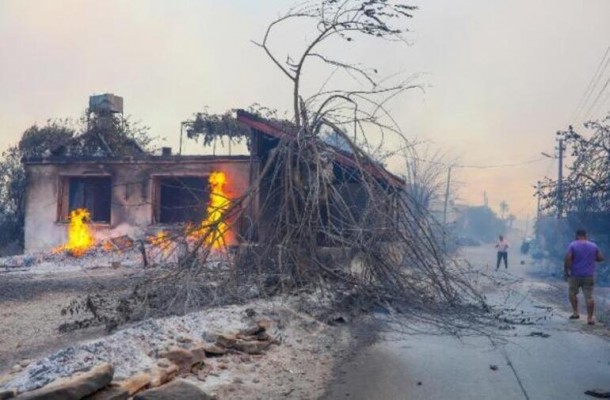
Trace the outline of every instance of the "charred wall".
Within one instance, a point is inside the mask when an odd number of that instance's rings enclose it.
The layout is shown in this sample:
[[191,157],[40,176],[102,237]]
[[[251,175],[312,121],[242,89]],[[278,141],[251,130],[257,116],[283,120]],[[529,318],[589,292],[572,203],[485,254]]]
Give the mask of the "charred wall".
[[[95,213],[100,220],[93,222],[94,234],[100,239],[113,235],[129,234],[139,235],[159,227],[159,182],[165,179],[173,179],[179,177],[205,179],[213,172],[222,170],[227,176],[226,194],[231,198],[236,198],[245,193],[259,166],[248,157],[233,156],[229,157],[174,157],[145,160],[97,161],[71,161],[67,160],[48,162],[26,163],[27,180],[25,230],[25,252],[45,251],[64,243],[67,238],[67,226],[69,210],[83,203],[98,208]],[[110,221],[104,221],[106,202],[96,197],[103,196],[105,182],[110,182],[108,196]],[[245,224],[238,221],[237,225],[241,230]],[[254,214],[258,210],[247,210]]]

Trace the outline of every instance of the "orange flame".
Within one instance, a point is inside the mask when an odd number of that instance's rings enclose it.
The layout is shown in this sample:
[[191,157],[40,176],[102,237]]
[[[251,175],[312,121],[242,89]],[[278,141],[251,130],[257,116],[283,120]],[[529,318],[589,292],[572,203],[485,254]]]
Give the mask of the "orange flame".
[[225,214],[230,206],[230,201],[225,191],[225,186],[228,181],[224,172],[212,172],[209,178],[210,190],[210,197],[207,209],[207,215],[206,219],[202,221],[198,229],[191,233],[190,237],[193,239],[205,238],[205,242],[214,249],[220,249],[231,241],[231,233],[227,224],[224,219]]
[[90,217],[90,212],[86,209],[82,208],[74,210],[70,213],[70,220],[68,230],[68,242],[55,250],[55,252],[66,251],[75,257],[79,257],[85,254],[94,244],[94,240],[87,223]]
[[110,240],[105,240],[102,246],[102,249],[107,252],[110,252],[114,250],[114,247]]
[[170,254],[173,248],[173,244],[171,239],[168,234],[164,231],[160,231],[154,236],[147,237],[149,242],[152,246],[160,249],[166,256]]

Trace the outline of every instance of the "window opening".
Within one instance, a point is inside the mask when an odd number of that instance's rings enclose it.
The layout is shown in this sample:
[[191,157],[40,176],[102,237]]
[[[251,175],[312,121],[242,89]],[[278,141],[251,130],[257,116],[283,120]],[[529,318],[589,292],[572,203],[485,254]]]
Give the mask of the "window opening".
[[111,177],[71,177],[69,181],[68,206],[68,214],[75,209],[85,208],[89,211],[92,222],[105,223],[110,223],[111,213]]
[[207,180],[202,177],[172,177],[170,178],[160,178],[159,183],[159,193],[158,222],[163,223],[198,223],[206,217],[206,209],[209,197],[209,190]]

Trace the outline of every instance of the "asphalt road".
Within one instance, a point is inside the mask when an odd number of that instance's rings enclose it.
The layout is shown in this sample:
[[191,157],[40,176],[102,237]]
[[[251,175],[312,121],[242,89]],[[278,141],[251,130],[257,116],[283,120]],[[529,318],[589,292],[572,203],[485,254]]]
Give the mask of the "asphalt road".
[[[487,290],[490,302],[505,305],[527,315],[547,316],[533,325],[517,326],[504,333],[508,343],[494,344],[486,337],[470,337],[459,340],[453,337],[430,335],[391,335],[356,354],[353,359],[342,366],[339,376],[326,397],[330,399],[473,399],[571,399],[592,399],[583,392],[597,388],[610,391],[610,331],[601,325],[593,327],[587,326],[584,320],[568,321],[567,299],[559,303],[542,303],[540,299],[534,299],[531,293],[543,291],[551,283],[532,279],[526,274],[525,267],[518,263],[520,257],[514,256],[508,271],[488,269],[494,249],[473,248],[464,250],[464,255],[482,271],[494,274],[502,281],[512,283]],[[540,332],[548,337],[530,336],[533,332]],[[606,303],[598,301],[600,307],[608,307]]]

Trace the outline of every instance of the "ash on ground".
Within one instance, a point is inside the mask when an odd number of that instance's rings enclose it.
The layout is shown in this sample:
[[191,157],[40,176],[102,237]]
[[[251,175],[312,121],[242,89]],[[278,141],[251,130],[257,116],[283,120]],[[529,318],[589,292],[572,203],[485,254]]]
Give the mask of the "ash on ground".
[[318,321],[303,310],[303,304],[307,300],[296,296],[266,301],[255,301],[244,305],[216,308],[180,316],[139,322],[100,339],[87,341],[64,348],[36,361],[31,362],[21,370],[17,367],[12,373],[5,376],[0,389],[16,389],[20,392],[31,390],[80,370],[108,361],[115,366],[115,379],[127,378],[137,373],[154,367],[160,353],[173,346],[188,346],[188,343],[213,342],[218,335],[247,328],[257,318],[263,317],[272,321],[272,334],[278,342],[263,355],[229,354],[224,357],[210,360],[211,373],[203,381],[194,376],[188,377],[206,392],[221,398],[273,398],[287,396],[314,398],[321,396],[332,373],[334,362],[338,355],[346,350],[350,340],[349,330],[344,326],[332,326]]

